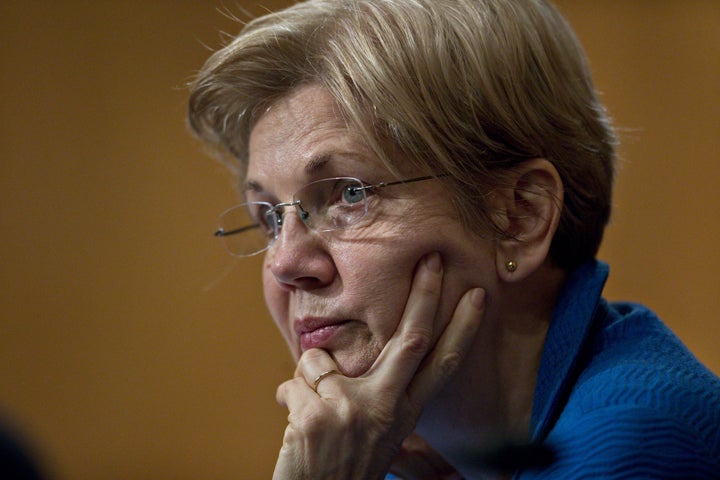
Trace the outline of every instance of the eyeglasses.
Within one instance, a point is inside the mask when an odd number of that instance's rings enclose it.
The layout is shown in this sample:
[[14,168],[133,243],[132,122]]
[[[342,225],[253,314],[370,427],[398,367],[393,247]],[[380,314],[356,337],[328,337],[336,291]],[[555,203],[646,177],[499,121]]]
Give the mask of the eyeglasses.
[[420,177],[390,182],[383,182],[373,185],[365,185],[359,179],[350,177],[336,177],[315,181],[298,190],[292,197],[292,201],[275,204],[264,202],[249,202],[238,205],[227,210],[219,216],[215,236],[222,239],[227,250],[233,255],[240,257],[252,256],[267,250],[279,236],[283,222],[283,216],[287,207],[295,207],[298,216],[309,229],[320,232],[344,229],[358,223],[368,213],[368,197],[374,191],[381,188],[439,178],[446,175]]

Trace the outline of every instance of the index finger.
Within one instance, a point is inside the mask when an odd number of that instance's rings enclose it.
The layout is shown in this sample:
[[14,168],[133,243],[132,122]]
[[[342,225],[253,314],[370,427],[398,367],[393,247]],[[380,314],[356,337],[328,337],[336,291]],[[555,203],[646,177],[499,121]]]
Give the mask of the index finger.
[[466,292],[456,307],[452,318],[433,348],[419,368],[408,389],[408,400],[415,405],[423,405],[430,396],[437,392],[458,369],[464,360],[474,341],[485,312],[485,291],[479,287]]
[[433,345],[435,317],[442,287],[443,267],[439,253],[434,252],[422,259],[417,268],[403,314],[395,332],[383,349],[368,373],[376,375],[383,379],[389,388],[405,390],[412,379],[420,364]]

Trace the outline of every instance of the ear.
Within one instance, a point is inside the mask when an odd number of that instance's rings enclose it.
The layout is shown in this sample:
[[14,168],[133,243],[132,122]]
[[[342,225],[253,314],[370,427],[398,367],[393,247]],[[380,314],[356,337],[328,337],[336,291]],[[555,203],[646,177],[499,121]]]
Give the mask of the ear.
[[[527,160],[512,170],[510,186],[501,189],[493,199],[498,202],[496,220],[508,237],[497,239],[496,258],[496,267],[499,277],[506,281],[512,282],[524,279],[540,267],[548,257],[552,240],[557,229],[562,211],[564,189],[560,176],[553,164],[544,158]],[[508,262],[514,262],[514,266],[508,266]]]

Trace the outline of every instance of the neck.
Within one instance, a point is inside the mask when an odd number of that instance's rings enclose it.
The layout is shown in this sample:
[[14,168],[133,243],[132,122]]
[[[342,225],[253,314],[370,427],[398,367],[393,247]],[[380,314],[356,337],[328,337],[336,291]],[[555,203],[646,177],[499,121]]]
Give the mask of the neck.
[[488,296],[488,303],[486,315],[470,354],[457,374],[431,403],[427,405],[416,430],[459,471],[468,478],[483,478],[488,473],[485,459],[492,452],[509,444],[523,444],[529,442],[530,423],[534,394],[541,357],[554,306],[565,277],[563,271],[549,268],[516,284],[504,284],[492,297]]

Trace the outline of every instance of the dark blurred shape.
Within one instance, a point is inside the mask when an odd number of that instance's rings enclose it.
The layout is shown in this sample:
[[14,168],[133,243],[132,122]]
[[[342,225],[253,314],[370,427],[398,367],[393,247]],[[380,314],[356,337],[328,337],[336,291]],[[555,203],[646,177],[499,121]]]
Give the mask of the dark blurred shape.
[[555,450],[546,444],[536,443],[505,443],[487,453],[483,461],[487,466],[496,471],[502,473],[512,473],[518,470],[528,470],[545,468],[553,463],[556,458]]
[[35,462],[31,456],[27,447],[16,432],[3,423],[0,423],[0,479],[5,480],[40,480],[43,478]]

